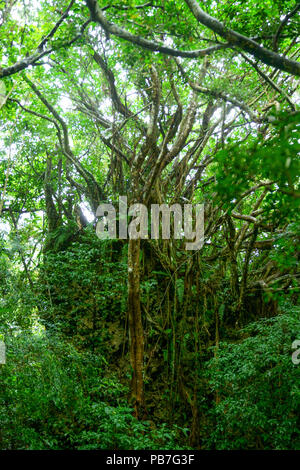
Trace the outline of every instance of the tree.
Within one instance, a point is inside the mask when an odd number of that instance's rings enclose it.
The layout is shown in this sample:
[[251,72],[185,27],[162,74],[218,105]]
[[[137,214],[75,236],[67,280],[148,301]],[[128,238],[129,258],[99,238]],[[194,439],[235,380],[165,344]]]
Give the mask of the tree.
[[[35,308],[41,318],[61,321],[64,311],[70,318],[80,275],[74,268],[74,286],[63,290],[59,273],[51,268],[51,260],[57,260],[68,269],[75,253],[82,259],[89,250],[97,250],[85,234],[91,234],[87,214],[95,221],[97,208],[102,201],[116,202],[119,196],[127,195],[128,203],[161,204],[205,203],[205,242],[202,250],[192,253],[186,252],[183,240],[129,240],[125,257],[123,247],[126,241],[111,244],[110,261],[121,264],[102,271],[116,280],[116,271],[127,262],[127,307],[129,334],[129,355],[132,372],[131,399],[137,417],[144,418],[147,408],[144,387],[150,364],[158,349],[149,339],[149,328],[166,357],[168,378],[173,384],[170,391],[171,406],[179,392],[191,409],[193,437],[197,441],[199,376],[192,377],[190,387],[185,384],[184,376],[199,368],[207,347],[214,345],[217,351],[223,336],[257,318],[276,314],[278,302],[282,296],[295,296],[299,288],[298,260],[299,232],[298,210],[299,188],[299,115],[296,77],[299,73],[296,14],[299,8],[290,1],[259,5],[249,0],[245,8],[240,3],[206,2],[206,12],[195,1],[138,2],[108,3],[104,8],[95,0],[84,2],[42,3],[39,10],[32,4],[27,12],[17,5],[5,3],[2,15],[3,66],[0,71],[5,97],[1,107],[3,139],[1,151],[1,217],[11,226],[18,249],[13,254],[22,266],[20,270],[36,300]],[[100,324],[90,320],[90,314],[101,317],[100,297],[108,297],[108,288],[103,295],[99,278],[87,296],[95,300],[93,305],[79,309],[82,319],[76,315],[74,330],[80,325]],[[93,264],[84,282],[98,274]],[[11,18],[14,11],[23,19],[18,22]],[[266,9],[268,21],[261,21]],[[74,243],[84,246],[82,253]]]

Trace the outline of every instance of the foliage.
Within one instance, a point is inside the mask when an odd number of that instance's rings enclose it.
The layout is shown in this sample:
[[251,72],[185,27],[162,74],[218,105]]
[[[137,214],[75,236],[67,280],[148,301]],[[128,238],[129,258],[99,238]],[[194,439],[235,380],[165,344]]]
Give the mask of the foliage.
[[[290,362],[290,343],[299,335],[299,196],[299,77],[298,6],[294,0],[254,1],[131,0],[102,2],[71,0],[0,1],[0,333],[8,345],[8,362],[0,368],[0,447],[11,449],[115,449],[191,447],[197,449],[298,449],[299,431],[299,369]],[[204,244],[200,251],[186,251],[185,239],[157,240],[98,240],[96,232],[98,206],[104,202],[118,206],[118,197],[126,195],[128,206],[139,201],[148,204],[204,204]],[[100,17],[94,8],[96,4],[103,10]],[[207,26],[207,14],[214,18]],[[116,215],[117,229],[122,220]],[[196,15],[192,5],[200,7]]]
[[89,353],[79,353],[73,347],[56,336],[42,334],[38,335],[23,334],[5,337],[7,348],[7,364],[1,366],[0,373],[1,382],[0,399],[0,449],[54,450],[59,449],[147,449],[176,448],[178,431],[162,425],[157,427],[149,422],[139,422],[133,416],[133,410],[129,408],[126,402],[127,389],[112,376],[105,375],[106,363],[105,358]]
[[242,339],[237,343],[222,342],[214,358],[207,365],[207,376],[211,390],[219,396],[219,402],[215,404],[211,412],[214,424],[206,444],[209,448],[224,449],[253,449],[257,448],[270,449],[300,449],[299,415],[300,407],[300,368],[292,362],[291,356],[292,352],[291,345],[300,330],[300,310],[290,305],[286,305],[283,313],[271,319],[267,319],[252,323],[241,332]]
[[[110,242],[106,243],[99,240],[92,231],[88,230],[76,240],[68,238],[68,229],[62,227],[52,234],[53,242],[53,250],[48,252],[44,256],[44,261],[40,268],[39,284],[44,287],[39,300],[40,308],[40,316],[47,328],[58,329],[71,338],[79,347],[90,348],[104,352],[113,351],[111,335],[107,332],[113,323],[120,325],[123,319],[126,302],[126,283],[124,279],[126,271],[126,265],[119,252],[120,245],[113,246]],[[119,347],[124,335],[120,334],[119,342],[116,337],[115,349]]]

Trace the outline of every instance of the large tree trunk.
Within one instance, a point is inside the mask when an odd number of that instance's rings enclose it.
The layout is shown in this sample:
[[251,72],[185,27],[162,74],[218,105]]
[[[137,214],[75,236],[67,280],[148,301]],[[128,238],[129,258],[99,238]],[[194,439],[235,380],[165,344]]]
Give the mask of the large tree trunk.
[[140,239],[130,239],[128,245],[128,308],[129,322],[130,344],[130,359],[132,370],[131,397],[134,406],[136,418],[141,418],[144,413],[144,395],[143,372],[144,340],[140,300]]

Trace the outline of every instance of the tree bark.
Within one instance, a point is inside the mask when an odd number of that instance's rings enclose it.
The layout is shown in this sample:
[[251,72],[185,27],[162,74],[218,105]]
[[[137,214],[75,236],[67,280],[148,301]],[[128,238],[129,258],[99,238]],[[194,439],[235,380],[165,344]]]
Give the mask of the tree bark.
[[128,311],[129,323],[130,345],[130,361],[132,369],[131,398],[135,411],[135,416],[138,418],[142,418],[144,411],[144,395],[143,372],[144,342],[144,337],[141,312],[140,297],[140,239],[130,239],[128,245]]

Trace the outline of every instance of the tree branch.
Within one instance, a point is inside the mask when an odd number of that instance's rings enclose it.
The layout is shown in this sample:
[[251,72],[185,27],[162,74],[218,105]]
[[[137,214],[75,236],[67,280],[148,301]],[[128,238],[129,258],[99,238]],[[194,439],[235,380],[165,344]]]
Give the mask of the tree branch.
[[[61,24],[68,15],[71,7],[75,1],[72,0],[68,7],[64,13],[52,29],[44,39],[40,43],[37,47],[34,53],[28,57],[22,59],[14,64],[14,65],[3,68],[0,67],[0,79],[9,76],[26,69],[30,66],[38,65],[37,62],[43,57],[53,52],[53,48],[43,49],[47,43],[53,36]],[[90,19],[82,25],[80,33],[76,36],[70,41],[66,43],[61,44],[60,48],[72,45],[73,43],[81,37],[85,29],[90,22]]]

